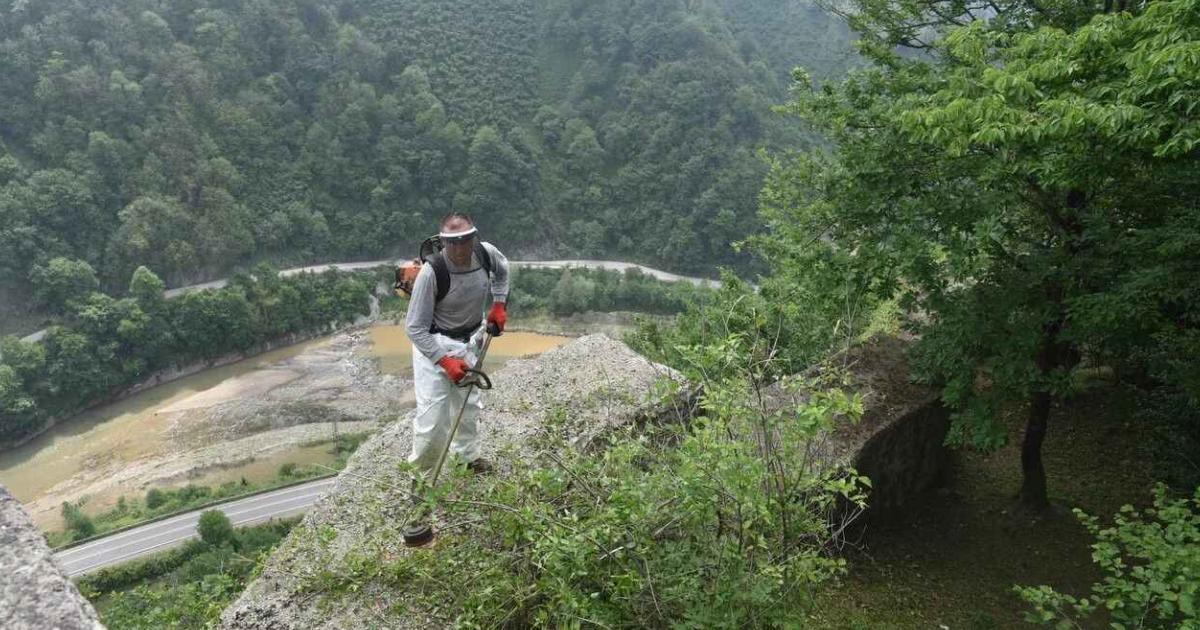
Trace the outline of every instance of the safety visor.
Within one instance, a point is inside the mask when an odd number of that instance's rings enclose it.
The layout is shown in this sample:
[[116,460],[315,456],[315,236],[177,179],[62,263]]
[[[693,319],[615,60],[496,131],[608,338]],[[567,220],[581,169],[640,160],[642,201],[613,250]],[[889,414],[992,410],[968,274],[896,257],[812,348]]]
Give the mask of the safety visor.
[[477,235],[477,228],[471,227],[470,229],[462,231],[450,233],[444,232],[439,233],[439,239],[443,245],[456,245],[466,243],[472,241]]

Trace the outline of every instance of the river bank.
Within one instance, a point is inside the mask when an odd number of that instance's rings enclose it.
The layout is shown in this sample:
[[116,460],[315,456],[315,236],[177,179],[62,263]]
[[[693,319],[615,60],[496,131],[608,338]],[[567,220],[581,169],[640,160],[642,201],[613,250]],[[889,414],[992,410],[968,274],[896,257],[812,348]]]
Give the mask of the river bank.
[[[235,352],[209,359],[163,368],[152,372],[131,385],[107,397],[93,402],[66,415],[48,418],[38,430],[13,441],[0,441],[0,453],[19,448],[33,441],[62,422],[85,414],[93,410],[114,404],[146,391],[199,373],[234,364],[308,341],[321,338],[340,331],[354,330],[372,325],[379,317],[380,300],[374,295],[370,295],[370,315],[361,316],[349,323],[342,325],[331,324],[328,329],[311,331],[306,333],[290,333],[261,343],[241,352]],[[41,336],[33,335],[22,340],[33,344],[41,340]]]
[[244,476],[252,480],[273,476],[283,463],[322,463],[327,449],[310,445],[331,438],[338,432],[370,432],[413,403],[403,398],[410,385],[403,377],[381,373],[372,354],[370,332],[358,329],[268,352],[254,359],[190,375],[65,423],[62,427],[20,449],[0,454],[0,480],[25,504],[38,526],[53,530],[61,525],[61,503],[85,501],[85,511],[93,514],[113,506],[121,495],[140,495],[148,489],[189,483],[214,484]]

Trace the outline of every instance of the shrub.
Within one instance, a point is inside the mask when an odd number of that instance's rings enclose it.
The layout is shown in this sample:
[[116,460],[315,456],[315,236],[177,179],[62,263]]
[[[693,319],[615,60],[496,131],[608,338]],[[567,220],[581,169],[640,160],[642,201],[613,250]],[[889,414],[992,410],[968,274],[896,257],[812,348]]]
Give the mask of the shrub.
[[228,517],[219,510],[208,510],[201,514],[197,528],[201,539],[205,543],[213,547],[218,547],[228,544],[233,544],[237,542],[233,527]]
[[80,579],[78,586],[85,595],[91,597],[95,594],[110,592],[135,585],[139,582],[155,578],[179,567],[193,557],[205,550],[203,542],[192,540],[177,548],[153,555],[145,559],[128,562],[100,570]]
[[79,505],[65,502],[62,505],[62,515],[66,523],[67,528],[72,534],[73,540],[81,540],[95,535],[96,531],[96,527],[92,519],[83,513]]
[[199,540],[192,540],[181,547],[137,561],[102,570],[79,579],[79,589],[95,603],[103,623],[112,628],[208,627],[213,624],[224,608],[241,592],[247,580],[262,563],[272,549],[299,519],[287,519],[237,531],[241,549],[236,552],[227,547],[212,548]]
[[145,501],[147,508],[153,510],[158,508],[164,504],[167,500],[166,494],[161,490],[156,488],[151,488],[146,494]]
[[1076,515],[1095,538],[1092,558],[1104,573],[1104,578],[1092,586],[1091,595],[1078,598],[1057,592],[1049,586],[1016,587],[1016,592],[1034,609],[1026,615],[1028,621],[1058,628],[1078,628],[1084,620],[1106,613],[1115,628],[1152,628],[1196,630],[1200,624],[1200,487],[1191,500],[1169,500],[1165,486],[1159,485],[1154,492],[1154,507],[1140,513],[1128,505],[1122,507],[1111,527],[1101,529],[1098,519],[1075,509]]

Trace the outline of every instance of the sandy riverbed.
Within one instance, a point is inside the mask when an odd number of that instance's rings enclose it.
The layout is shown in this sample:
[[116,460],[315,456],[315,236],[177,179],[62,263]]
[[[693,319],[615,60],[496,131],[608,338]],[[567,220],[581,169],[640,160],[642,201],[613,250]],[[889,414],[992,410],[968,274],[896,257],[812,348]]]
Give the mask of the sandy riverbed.
[[86,512],[94,513],[113,506],[121,495],[139,496],[150,488],[197,483],[210,484],[241,476],[270,478],[284,461],[307,463],[321,459],[311,444],[332,438],[336,433],[371,432],[412,405],[410,381],[402,375],[381,373],[371,351],[370,331],[351,331],[315,343],[305,344],[301,351],[266,364],[258,363],[219,383],[193,392],[185,390],[164,399],[160,395],[131,415],[128,428],[114,430],[107,422],[87,427],[33,454],[23,465],[33,473],[41,463],[69,460],[60,467],[58,480],[42,480],[42,487],[32,486],[26,490],[36,496],[22,498],[39,526],[50,529],[60,526],[62,502],[76,502],[86,497]]

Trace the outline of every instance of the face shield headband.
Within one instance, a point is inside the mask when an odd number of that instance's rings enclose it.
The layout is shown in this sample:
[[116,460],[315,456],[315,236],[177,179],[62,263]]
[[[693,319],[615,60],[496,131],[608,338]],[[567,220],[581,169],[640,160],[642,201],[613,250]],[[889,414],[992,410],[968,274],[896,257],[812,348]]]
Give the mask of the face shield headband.
[[439,239],[443,244],[454,245],[465,243],[474,239],[478,232],[477,228],[471,227],[470,229],[452,233],[444,232],[439,232]]

